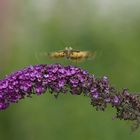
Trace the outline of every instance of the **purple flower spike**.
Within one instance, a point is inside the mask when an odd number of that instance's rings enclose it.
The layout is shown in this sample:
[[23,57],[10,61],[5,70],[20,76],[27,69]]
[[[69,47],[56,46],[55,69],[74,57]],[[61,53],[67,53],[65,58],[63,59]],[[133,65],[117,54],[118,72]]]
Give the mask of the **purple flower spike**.
[[89,74],[87,71],[77,67],[73,66],[64,66],[60,64],[53,64],[49,65],[43,64],[39,64],[41,65],[30,66],[6,76],[3,80],[0,80],[0,110],[3,110],[7,108],[12,103],[16,103],[20,100],[26,97],[31,97],[32,94],[41,95],[45,93],[47,91],[51,93],[56,97],[60,94],[63,93],[68,93],[74,95],[78,95],[82,94],[89,97],[91,100],[91,105],[92,105],[97,108],[95,109],[104,111],[106,108],[108,104],[110,104],[117,110],[116,117],[117,118],[119,119],[135,121],[136,123],[134,124],[136,124],[134,128],[137,128],[140,122],[140,106],[139,95],[137,94],[130,94],[126,89],[121,92],[116,90],[115,88],[110,86],[109,79],[105,76],[101,78],[96,78],[93,74]]

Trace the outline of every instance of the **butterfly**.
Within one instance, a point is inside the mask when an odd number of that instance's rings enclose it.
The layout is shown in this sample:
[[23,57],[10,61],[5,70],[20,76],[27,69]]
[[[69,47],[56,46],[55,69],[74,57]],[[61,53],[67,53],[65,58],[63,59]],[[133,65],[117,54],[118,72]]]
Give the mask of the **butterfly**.
[[51,58],[64,58],[74,60],[81,60],[89,58],[95,56],[96,52],[85,51],[75,50],[71,47],[67,47],[63,50],[62,50],[54,52],[49,53],[48,56]]

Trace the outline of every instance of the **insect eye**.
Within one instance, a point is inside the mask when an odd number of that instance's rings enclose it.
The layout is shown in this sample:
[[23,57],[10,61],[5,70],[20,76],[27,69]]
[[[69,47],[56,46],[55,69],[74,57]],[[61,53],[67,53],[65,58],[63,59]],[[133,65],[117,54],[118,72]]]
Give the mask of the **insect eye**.
[[65,47],[66,52],[69,48],[67,47]]
[[72,47],[69,47],[69,50],[72,50]]

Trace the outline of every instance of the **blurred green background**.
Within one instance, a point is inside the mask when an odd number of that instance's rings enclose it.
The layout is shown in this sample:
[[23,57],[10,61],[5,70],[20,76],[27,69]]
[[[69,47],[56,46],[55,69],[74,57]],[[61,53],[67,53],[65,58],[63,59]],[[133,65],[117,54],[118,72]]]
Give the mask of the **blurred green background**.
[[[53,63],[61,63],[65,65],[73,64],[74,63],[64,60],[51,60],[44,54],[49,52],[63,49],[67,46],[71,46],[75,49],[95,51],[97,52],[96,58],[93,60],[88,60],[78,64],[77,65],[82,68],[87,69],[90,73],[94,73],[98,77],[105,75],[109,77],[111,83],[119,89],[125,88],[129,88],[130,92],[139,92],[140,90],[140,39],[140,0],[113,0],[61,0],[12,0],[0,0],[0,75],[1,79],[6,75],[16,70],[21,69],[26,66],[31,65],[44,63],[48,64]],[[125,140],[140,139],[140,128],[132,134],[130,132],[131,123],[117,120],[113,121],[112,117],[115,111],[109,108],[104,112],[97,112],[90,104],[90,100],[84,96],[60,95],[57,101],[53,96],[47,93],[39,97],[35,96],[31,99],[25,99],[16,104],[11,105],[7,110],[0,112],[0,140],[72,140]]]

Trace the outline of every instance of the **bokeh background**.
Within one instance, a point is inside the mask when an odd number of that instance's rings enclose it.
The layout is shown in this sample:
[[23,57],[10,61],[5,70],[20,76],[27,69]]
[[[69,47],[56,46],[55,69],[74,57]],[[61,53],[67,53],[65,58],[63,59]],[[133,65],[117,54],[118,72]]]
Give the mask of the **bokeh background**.
[[[17,70],[29,65],[39,64],[44,63],[48,64],[53,63],[61,63],[65,65],[73,64],[74,63],[66,60],[50,60],[45,54],[49,52],[63,49],[67,46],[71,46],[75,49],[95,51],[97,52],[96,58],[78,63],[77,65],[82,68],[87,69],[90,73],[94,73],[98,77],[105,75],[109,77],[111,83],[119,89],[128,88],[130,92],[140,92],[140,17],[140,1],[138,0],[87,0],[19,0],[0,0],[0,75],[1,79],[7,74],[9,74],[13,71]],[[131,135],[130,129],[131,123],[117,120],[112,120],[112,116],[116,112],[109,107],[105,112],[98,112],[90,105],[90,101],[87,97],[67,95],[59,96],[58,100],[48,93],[47,93],[39,97],[35,96],[31,99],[25,99],[16,104],[11,105],[7,110],[0,112],[0,140],[66,140],[118,140],[133,140],[131,139],[140,140],[140,129],[139,129]]]

